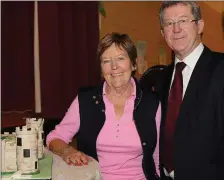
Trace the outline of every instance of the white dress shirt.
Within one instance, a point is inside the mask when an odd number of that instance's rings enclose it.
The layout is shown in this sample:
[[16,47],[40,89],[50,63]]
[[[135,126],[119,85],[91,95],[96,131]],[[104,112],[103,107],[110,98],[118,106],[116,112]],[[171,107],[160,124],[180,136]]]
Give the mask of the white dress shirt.
[[[176,56],[175,59],[175,66],[179,62],[184,62],[186,65],[182,72],[183,80],[183,91],[182,100],[184,96],[189,82],[191,76],[195,66],[204,49],[204,47],[202,43],[201,43],[194,49],[195,50],[191,53],[181,61]],[[164,167],[164,171],[166,176],[170,176],[173,180],[174,178],[174,171],[170,172],[170,174],[169,175],[165,168]],[[174,69],[171,82],[172,82],[173,82],[175,72],[175,68]],[[171,83],[170,88],[171,88],[172,83]]]

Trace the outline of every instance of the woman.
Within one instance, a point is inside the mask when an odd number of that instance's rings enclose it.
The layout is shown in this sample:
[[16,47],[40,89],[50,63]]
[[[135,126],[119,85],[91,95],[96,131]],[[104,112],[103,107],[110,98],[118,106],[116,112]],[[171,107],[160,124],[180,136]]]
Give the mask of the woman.
[[[159,178],[156,172],[159,172],[158,168],[155,168],[153,153],[157,164],[158,162],[158,150],[155,151],[157,140],[156,120],[160,122],[160,111],[157,111],[159,104],[157,96],[152,92],[142,92],[137,82],[132,76],[136,69],[137,51],[134,44],[127,34],[112,33],[105,36],[99,43],[97,55],[101,66],[102,74],[105,80],[102,86],[80,91],[70,107],[62,121],[47,137],[47,144],[50,150],[62,157],[68,164],[81,165],[88,164],[89,156],[94,158],[99,161],[102,175],[104,180],[154,180]],[[76,135],[78,144],[78,150],[68,145],[74,135]]]

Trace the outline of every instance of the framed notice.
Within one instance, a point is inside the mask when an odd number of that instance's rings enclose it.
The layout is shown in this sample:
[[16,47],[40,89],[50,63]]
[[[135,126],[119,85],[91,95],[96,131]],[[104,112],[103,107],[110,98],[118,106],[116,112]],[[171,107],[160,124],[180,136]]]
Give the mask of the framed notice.
[[140,75],[142,75],[148,68],[146,59],[147,43],[146,41],[137,41],[136,48],[137,46],[137,70]]

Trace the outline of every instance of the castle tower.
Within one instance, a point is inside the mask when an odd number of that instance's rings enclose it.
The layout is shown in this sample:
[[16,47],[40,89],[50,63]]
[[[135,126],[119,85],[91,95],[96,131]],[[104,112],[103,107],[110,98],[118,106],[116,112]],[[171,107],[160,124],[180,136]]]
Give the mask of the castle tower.
[[16,134],[14,133],[10,134],[7,132],[5,132],[5,133],[1,135],[1,171],[4,175],[4,173],[9,173],[16,172],[17,170],[16,150]]
[[16,127],[16,142],[17,148],[16,146],[17,164],[18,170],[22,172],[24,174],[32,174],[39,173],[38,160],[38,156],[37,149],[38,151],[37,138],[37,130],[34,128],[27,128],[27,126],[22,126],[22,129],[19,128],[21,127]]
[[43,129],[44,119],[42,118],[26,118],[26,124],[27,128],[35,128],[37,131],[38,147],[38,159],[42,159],[44,156],[44,133]]
[[38,151],[38,159],[40,159],[44,158],[44,131],[40,131],[39,129],[37,137]]

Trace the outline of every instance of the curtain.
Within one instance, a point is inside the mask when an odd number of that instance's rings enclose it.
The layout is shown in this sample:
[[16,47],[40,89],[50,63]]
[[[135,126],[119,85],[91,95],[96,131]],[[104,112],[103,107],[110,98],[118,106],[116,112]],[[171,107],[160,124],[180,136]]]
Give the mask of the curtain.
[[95,85],[100,82],[100,67],[96,57],[97,46],[99,41],[98,2],[72,2],[69,1],[65,2],[38,2],[39,16],[39,22],[40,66],[40,70],[42,105],[42,112],[45,117],[57,118],[65,116],[64,114],[77,94],[79,87],[86,86]]
[[[59,118],[63,117],[66,111],[77,94],[79,88],[83,86],[90,86],[99,84],[101,80],[100,75],[100,65],[96,57],[96,51],[99,40],[98,2],[77,2],[73,1],[57,2],[42,2],[38,1],[39,32],[40,81],[41,95],[41,106],[42,112],[41,116],[45,118]],[[1,33],[2,43],[2,74],[1,81],[2,89],[2,111],[23,111],[30,110],[34,113],[35,106],[34,89],[34,54],[33,50],[34,36],[34,2],[1,2],[2,14],[2,29]]]
[[2,111],[32,111],[34,108],[34,89],[33,52],[33,17],[34,2],[1,2],[1,24],[2,22],[1,31],[1,81],[2,79],[1,85]]

